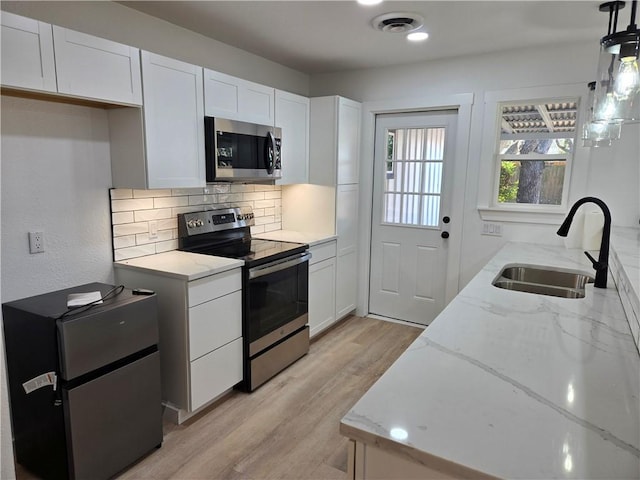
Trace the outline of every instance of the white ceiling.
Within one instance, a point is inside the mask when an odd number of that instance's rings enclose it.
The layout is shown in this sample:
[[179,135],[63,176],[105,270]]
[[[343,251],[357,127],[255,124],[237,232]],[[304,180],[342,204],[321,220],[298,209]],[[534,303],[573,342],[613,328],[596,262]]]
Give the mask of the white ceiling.
[[[327,1],[237,1],[126,1],[122,4],[308,74],[396,65],[470,54],[478,54],[523,47],[582,41],[592,43],[597,50],[599,38],[606,34],[608,15],[598,11],[599,1],[387,1],[375,6],[364,7],[351,0]],[[390,12],[416,12],[425,18],[425,29],[431,34],[428,41],[416,44],[409,43],[402,34],[383,33],[372,29],[371,20],[378,15]],[[628,8],[621,12],[621,25],[628,23]]]

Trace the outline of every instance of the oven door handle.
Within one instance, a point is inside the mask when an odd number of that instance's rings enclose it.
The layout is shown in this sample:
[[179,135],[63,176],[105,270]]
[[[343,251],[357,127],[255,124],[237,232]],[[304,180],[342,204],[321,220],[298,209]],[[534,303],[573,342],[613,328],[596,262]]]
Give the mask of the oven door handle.
[[249,279],[253,279],[279,271],[295,266],[308,261],[312,256],[310,252],[306,252],[299,255],[299,256],[292,259],[285,259],[284,261],[276,262],[270,264],[249,269]]

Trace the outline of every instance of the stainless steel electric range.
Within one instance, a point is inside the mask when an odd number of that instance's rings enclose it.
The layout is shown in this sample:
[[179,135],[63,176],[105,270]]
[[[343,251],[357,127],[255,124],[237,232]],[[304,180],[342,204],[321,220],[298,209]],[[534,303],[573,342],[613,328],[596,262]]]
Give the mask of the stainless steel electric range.
[[202,212],[178,214],[179,250],[203,254],[240,259],[244,260],[242,289],[243,307],[244,378],[241,387],[245,391],[252,391],[308,352],[309,348],[308,306],[308,268],[310,255],[307,244],[256,239],[252,238],[250,228],[254,223],[253,213],[248,209],[229,208]]

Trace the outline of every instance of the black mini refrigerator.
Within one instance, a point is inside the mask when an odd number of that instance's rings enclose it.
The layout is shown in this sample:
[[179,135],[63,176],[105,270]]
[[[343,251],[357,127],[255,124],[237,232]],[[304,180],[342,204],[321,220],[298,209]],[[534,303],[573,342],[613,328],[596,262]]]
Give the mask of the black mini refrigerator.
[[[12,423],[16,461],[43,479],[69,478],[94,480],[111,477],[162,443],[162,416],[156,294],[134,295],[131,290],[100,283],[93,283],[6,303],[2,307]],[[69,294],[87,293],[106,298],[101,303],[69,309],[67,305]]]

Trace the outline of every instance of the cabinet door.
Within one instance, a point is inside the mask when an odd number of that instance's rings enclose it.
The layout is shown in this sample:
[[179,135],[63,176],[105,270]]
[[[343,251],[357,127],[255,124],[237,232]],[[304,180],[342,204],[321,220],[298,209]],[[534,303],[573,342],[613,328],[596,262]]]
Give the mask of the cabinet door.
[[202,68],[197,66],[143,51],[141,55],[142,63],[145,136],[148,188],[202,187],[206,184],[204,150],[204,126]]
[[0,17],[1,23],[1,67],[0,76],[2,85],[5,86],[53,92],[57,92],[54,58],[52,28],[50,24],[41,22],[9,13],[3,12]]
[[214,117],[218,117],[236,120],[240,120],[239,99],[240,95],[239,91],[240,87],[236,78],[204,68],[204,89],[205,115]]
[[204,68],[205,110],[205,115],[267,125],[274,125],[274,89],[269,87]]
[[281,149],[282,167],[282,177],[278,184],[287,184],[308,183],[309,179],[308,167],[309,159],[309,99],[304,97],[286,92],[276,91],[275,98],[275,126],[282,128],[282,145]]
[[340,319],[352,311],[356,308],[357,292],[357,252],[355,251],[337,257],[336,284],[336,320]]
[[351,184],[358,183],[358,171],[360,139],[361,106],[359,103],[343,98],[339,98],[338,127],[338,173],[337,184]]
[[71,95],[122,103],[138,105],[142,103],[139,50],[136,48],[53,25],[54,46],[58,87],[58,92]]
[[275,117],[275,90],[274,88],[243,80],[240,80],[241,84],[239,103],[240,119],[242,121],[251,122],[266,125],[274,125]]
[[358,185],[338,185],[336,193],[336,231],[338,236],[337,243],[336,306],[336,319],[339,319],[355,309],[357,293],[357,258],[358,204]]
[[336,259],[333,257],[309,266],[309,318],[310,336],[312,337],[335,322],[336,318],[336,291],[335,287],[336,269]]
[[357,247],[358,217],[358,200],[359,190],[358,185],[339,185],[336,190],[336,232],[338,236],[337,243],[337,252],[338,256],[355,251]]

